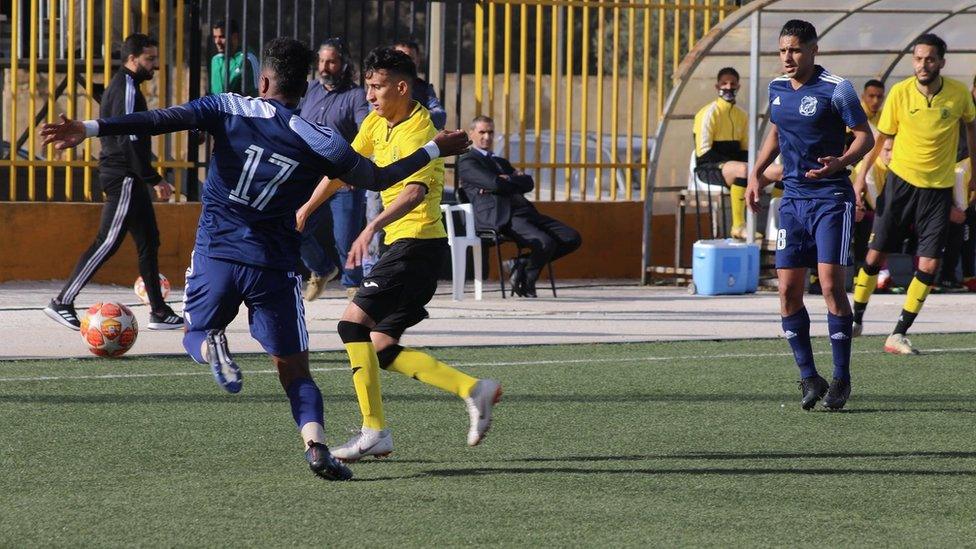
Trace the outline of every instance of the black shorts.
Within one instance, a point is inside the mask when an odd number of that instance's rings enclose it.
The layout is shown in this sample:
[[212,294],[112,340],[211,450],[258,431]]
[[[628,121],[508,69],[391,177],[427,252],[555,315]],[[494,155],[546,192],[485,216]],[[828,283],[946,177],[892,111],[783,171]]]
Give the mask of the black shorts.
[[696,165],[695,170],[695,174],[697,178],[708,185],[719,186],[727,186],[723,176],[721,167],[724,162],[701,162]]
[[877,199],[875,217],[869,244],[870,249],[887,253],[901,252],[903,242],[913,228],[917,237],[918,245],[916,253],[919,257],[942,258],[948,233],[949,217],[953,196],[953,188],[922,188],[912,185],[889,169],[886,179],[884,189]]
[[432,239],[400,239],[393,243],[383,254],[359,287],[353,301],[358,306],[377,323],[373,330],[386,334],[396,339],[400,338],[406,329],[418,323],[428,316],[425,306],[433,296],[437,287],[438,275],[449,251],[446,238]]

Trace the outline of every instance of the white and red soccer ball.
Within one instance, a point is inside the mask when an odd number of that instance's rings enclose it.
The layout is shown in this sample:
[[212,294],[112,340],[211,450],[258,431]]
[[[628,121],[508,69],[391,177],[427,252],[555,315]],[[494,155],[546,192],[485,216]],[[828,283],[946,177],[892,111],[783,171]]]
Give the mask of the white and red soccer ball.
[[130,309],[120,303],[104,302],[94,303],[87,311],[87,313],[81,320],[81,334],[83,339],[91,352],[96,355],[106,357],[118,357],[128,351],[134,344],[138,333],[138,324]]
[[[133,288],[136,295],[144,304],[148,305],[150,304],[143,279],[140,275],[136,280]],[[159,277],[162,296],[164,300],[168,297],[171,287],[167,278],[160,272]]]

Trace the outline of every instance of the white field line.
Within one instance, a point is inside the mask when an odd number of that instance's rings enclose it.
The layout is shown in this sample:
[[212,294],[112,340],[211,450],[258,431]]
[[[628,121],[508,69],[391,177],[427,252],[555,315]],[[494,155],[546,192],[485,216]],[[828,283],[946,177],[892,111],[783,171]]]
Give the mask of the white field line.
[[[643,363],[683,360],[791,357],[792,353],[780,352],[778,353],[749,353],[665,356],[580,359],[540,360],[500,362],[457,362],[452,365],[459,367],[502,366],[523,366],[584,363],[611,363],[632,362]],[[112,374],[14,377],[0,377],[0,383],[58,381],[127,379],[210,376],[209,370],[192,372]],[[924,354],[941,354],[971,352],[976,351],[976,347],[961,348],[927,349]],[[348,371],[347,367],[335,367],[331,368],[310,368],[310,372],[327,372]],[[244,370],[249,375],[266,375],[277,374],[277,370]],[[851,354],[877,354],[878,350],[853,350]],[[814,355],[826,355],[831,353],[827,351],[815,351]]]

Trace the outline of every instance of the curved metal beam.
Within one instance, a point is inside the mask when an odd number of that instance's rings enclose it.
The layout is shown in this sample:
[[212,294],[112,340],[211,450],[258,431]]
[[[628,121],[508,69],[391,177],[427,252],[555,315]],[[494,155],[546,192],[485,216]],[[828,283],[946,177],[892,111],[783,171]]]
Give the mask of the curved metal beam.
[[[912,40],[922,34],[928,33],[958,14],[963,13],[972,8],[976,7],[976,3],[973,3],[950,13],[936,22],[936,23],[927,27],[920,32],[913,35]],[[884,83],[901,60],[908,52],[908,44],[906,47],[901,53],[895,55],[892,61],[884,72],[881,79]]]

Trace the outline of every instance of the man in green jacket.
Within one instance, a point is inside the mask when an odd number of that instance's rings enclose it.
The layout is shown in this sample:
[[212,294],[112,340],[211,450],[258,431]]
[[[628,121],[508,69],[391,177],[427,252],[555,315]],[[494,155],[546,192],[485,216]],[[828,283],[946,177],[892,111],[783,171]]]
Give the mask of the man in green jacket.
[[[245,54],[240,48],[241,41],[238,23],[231,18],[228,25],[224,20],[217,20],[212,26],[212,35],[216,49],[218,53],[211,59],[210,70],[210,94],[217,94],[231,92],[254,97],[258,96],[257,85],[260,67],[258,59],[251,51],[246,54],[248,63],[244,64]],[[232,52],[237,52],[230,58],[229,71],[229,85],[225,83],[225,60],[228,49]],[[242,78],[244,83],[242,88]]]

